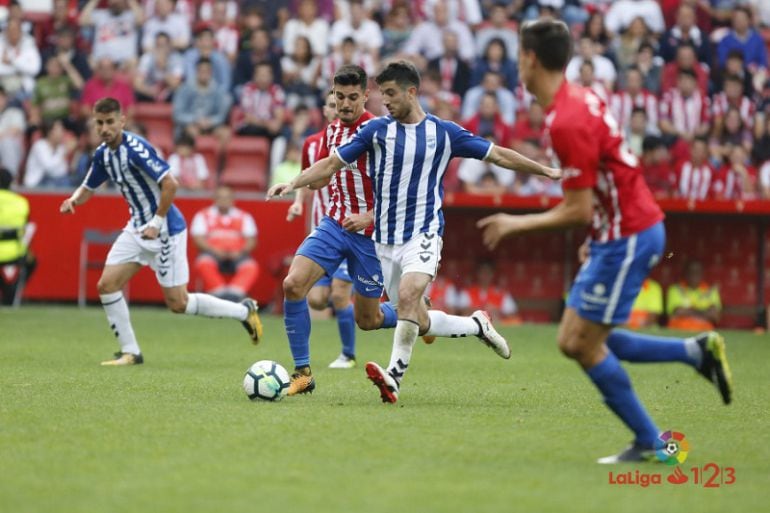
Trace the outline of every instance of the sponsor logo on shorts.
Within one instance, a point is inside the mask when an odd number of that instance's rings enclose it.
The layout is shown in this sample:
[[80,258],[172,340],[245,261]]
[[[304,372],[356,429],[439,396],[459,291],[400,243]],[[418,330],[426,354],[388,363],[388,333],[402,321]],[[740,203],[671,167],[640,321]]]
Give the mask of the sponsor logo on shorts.
[[[356,279],[361,283],[375,287],[381,288],[382,284],[379,280],[379,276],[377,275],[372,276],[371,279],[367,279],[359,275],[356,275]],[[368,288],[365,290],[370,291]],[[375,289],[370,289],[373,290]]]
[[601,283],[596,283],[590,292],[585,290],[581,291],[580,296],[583,303],[582,307],[587,310],[597,309],[607,305],[610,299],[606,295],[606,289],[605,285]]

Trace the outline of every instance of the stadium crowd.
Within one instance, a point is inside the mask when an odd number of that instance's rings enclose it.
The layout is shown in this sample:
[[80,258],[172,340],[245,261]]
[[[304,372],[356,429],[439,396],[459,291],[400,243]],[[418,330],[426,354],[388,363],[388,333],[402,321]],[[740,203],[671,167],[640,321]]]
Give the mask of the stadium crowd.
[[[91,106],[99,97],[114,96],[127,108],[130,129],[144,134],[168,156],[184,189],[212,189],[217,184],[228,142],[236,137],[260,137],[271,141],[269,170],[283,174],[298,172],[296,152],[305,137],[323,127],[319,107],[335,70],[344,63],[354,63],[373,73],[388,59],[407,56],[424,72],[421,99],[425,109],[538,160],[552,160],[544,134],[545,114],[517,82],[518,22],[540,16],[564,18],[575,37],[575,54],[566,71],[568,79],[586,85],[608,103],[628,141],[628,150],[642,160],[645,176],[658,197],[733,199],[770,198],[770,77],[766,50],[770,41],[770,3],[759,0],[149,0],[54,0],[49,14],[40,0],[0,0],[0,163],[27,187],[68,187],[83,180],[97,141],[87,122]],[[478,194],[560,195],[560,188],[537,178],[514,175],[487,163],[466,160],[453,168],[446,187]],[[169,104],[172,121],[167,133],[144,131],[137,103]],[[215,159],[204,159],[195,148],[202,138],[215,141]],[[366,105],[374,114],[385,114],[375,86]]]

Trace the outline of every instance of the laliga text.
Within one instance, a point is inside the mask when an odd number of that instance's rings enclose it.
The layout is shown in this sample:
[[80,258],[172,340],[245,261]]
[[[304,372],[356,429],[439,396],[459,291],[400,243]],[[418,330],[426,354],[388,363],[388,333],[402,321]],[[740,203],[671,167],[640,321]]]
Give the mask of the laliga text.
[[736,483],[736,472],[734,467],[717,465],[714,461],[700,466],[693,466],[688,469],[677,466],[667,475],[662,472],[645,472],[638,470],[622,472],[608,472],[608,484],[612,485],[649,487],[666,484],[677,485],[688,485],[705,488],[714,488],[727,487]]

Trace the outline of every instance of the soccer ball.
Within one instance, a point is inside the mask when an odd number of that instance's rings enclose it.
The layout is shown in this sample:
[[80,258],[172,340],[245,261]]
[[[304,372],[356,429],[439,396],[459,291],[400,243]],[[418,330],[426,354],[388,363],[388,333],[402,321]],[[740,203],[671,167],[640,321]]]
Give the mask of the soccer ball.
[[286,369],[276,362],[268,360],[262,360],[253,364],[247,371],[244,377],[243,384],[244,391],[251,400],[275,401],[281,400],[287,393],[290,382],[290,378]]

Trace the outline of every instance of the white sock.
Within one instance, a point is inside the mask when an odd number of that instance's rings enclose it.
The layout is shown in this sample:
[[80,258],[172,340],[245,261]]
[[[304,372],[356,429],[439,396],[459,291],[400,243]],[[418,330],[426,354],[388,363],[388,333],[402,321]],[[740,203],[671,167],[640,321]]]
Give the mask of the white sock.
[[696,368],[699,368],[702,362],[703,356],[703,352],[697,342],[696,337],[684,338],[684,343],[687,354],[694,362]]
[[390,375],[400,384],[409,364],[414,344],[418,336],[419,329],[419,325],[413,321],[398,319],[394,334],[394,342],[390,362],[387,369]]
[[189,315],[198,315],[207,317],[228,318],[232,318],[242,321],[246,319],[248,315],[248,309],[245,305],[221,299],[208,294],[198,293],[190,293],[188,296],[188,301],[185,313]]
[[107,316],[108,321],[119,343],[123,353],[140,354],[141,352],[130,321],[128,306],[121,291],[112,293],[99,295],[101,302]]
[[475,336],[479,334],[479,325],[474,319],[470,317],[450,315],[438,310],[429,310],[428,313],[431,323],[426,335],[457,338],[458,337]]

